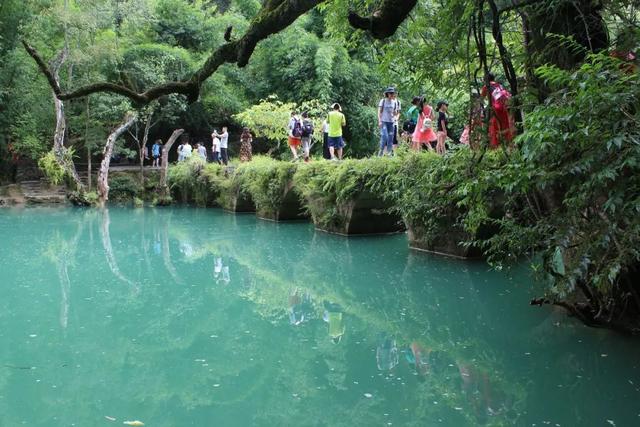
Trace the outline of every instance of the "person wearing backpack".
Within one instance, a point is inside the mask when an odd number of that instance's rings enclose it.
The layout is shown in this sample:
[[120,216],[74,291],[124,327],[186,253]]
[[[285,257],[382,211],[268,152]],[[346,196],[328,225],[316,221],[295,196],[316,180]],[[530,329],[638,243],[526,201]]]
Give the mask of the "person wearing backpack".
[[495,81],[495,77],[491,72],[486,76],[489,81],[489,86],[486,85],[482,87],[481,96],[485,97],[489,96],[489,101],[493,110],[489,122],[489,142],[491,148],[499,148],[501,139],[508,143],[512,141],[515,135],[514,122],[508,110],[508,105],[512,94],[499,83]]
[[417,108],[419,115],[412,138],[412,148],[415,150],[420,150],[422,145],[426,145],[429,150],[434,150],[437,137],[433,129],[436,124],[435,119],[435,114],[433,108],[425,101],[425,97],[423,96],[419,98],[419,102]]
[[301,144],[302,130],[302,122],[294,110],[291,114],[291,118],[288,125],[289,134],[288,135],[288,144],[291,150],[293,156],[293,160],[296,161],[298,160],[298,148]]
[[411,103],[412,104],[405,114],[405,120],[403,124],[403,131],[408,133],[412,135],[414,132],[419,119],[420,111],[419,104],[422,98],[418,96],[414,96]]
[[397,93],[395,87],[388,87],[384,93],[384,98],[380,100],[378,108],[378,123],[381,133],[379,156],[381,156],[385,154],[392,155],[393,151],[393,147],[395,126],[400,112],[400,103],[397,97]]
[[313,123],[309,116],[308,112],[302,112],[302,130],[301,137],[303,152],[303,157],[305,162],[309,162],[309,156],[314,129]]

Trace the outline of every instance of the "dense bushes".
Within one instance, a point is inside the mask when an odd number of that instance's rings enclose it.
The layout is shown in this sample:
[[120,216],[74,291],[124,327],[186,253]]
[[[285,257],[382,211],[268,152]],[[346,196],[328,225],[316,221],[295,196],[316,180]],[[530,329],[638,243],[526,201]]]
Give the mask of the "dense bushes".
[[273,219],[278,219],[280,210],[287,196],[297,199],[292,187],[292,179],[297,168],[297,164],[277,161],[267,157],[257,156],[250,162],[242,164],[237,168],[236,174],[241,190],[245,191],[249,193],[255,205],[257,213],[261,217]]
[[345,222],[344,213],[339,210],[339,204],[351,199],[355,196],[365,193],[377,195],[382,199],[385,191],[389,186],[392,178],[402,163],[402,158],[374,157],[360,160],[347,160],[340,162],[316,162],[300,165],[294,176],[294,185],[304,199],[308,210],[317,226],[324,229],[332,229]]

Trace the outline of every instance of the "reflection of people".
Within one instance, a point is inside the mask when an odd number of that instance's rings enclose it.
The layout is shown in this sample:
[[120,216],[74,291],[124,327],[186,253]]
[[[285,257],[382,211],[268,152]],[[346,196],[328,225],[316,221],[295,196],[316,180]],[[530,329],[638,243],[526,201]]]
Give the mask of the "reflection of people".
[[487,372],[481,371],[475,367],[465,363],[457,362],[458,369],[462,380],[462,390],[472,406],[478,421],[482,422],[486,421],[487,416],[491,416],[496,415],[501,412],[501,408],[497,408],[492,393],[492,389],[490,379]]
[[430,371],[430,365],[429,358],[431,351],[430,349],[425,349],[416,342],[412,342],[410,347],[416,369],[417,372],[421,375],[427,375]]
[[289,296],[289,317],[291,325],[298,325],[302,323],[305,319],[304,313],[302,309],[302,299],[300,295],[299,290],[296,288],[294,292]]
[[222,258],[220,257],[216,257],[214,263],[214,278],[217,279],[218,279],[223,267],[222,262]]
[[332,340],[336,344],[340,342],[344,334],[346,329],[344,323],[342,310],[338,304],[336,304],[325,302],[325,310],[323,316],[323,320],[328,323],[329,336]]
[[386,370],[390,370],[399,364],[399,358],[398,351],[395,339],[387,336],[382,336],[379,340],[376,350],[376,360],[378,369],[383,371]]
[[231,283],[230,282],[230,276],[229,267],[228,265],[222,267],[222,279],[225,284]]

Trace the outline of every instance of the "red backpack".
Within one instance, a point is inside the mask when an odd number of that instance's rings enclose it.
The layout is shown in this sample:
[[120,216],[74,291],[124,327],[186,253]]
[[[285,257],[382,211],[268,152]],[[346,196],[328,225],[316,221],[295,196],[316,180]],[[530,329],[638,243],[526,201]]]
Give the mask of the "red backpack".
[[501,85],[497,83],[493,83],[490,87],[491,89],[492,107],[495,109],[502,109],[506,108],[508,103],[512,96],[510,92]]

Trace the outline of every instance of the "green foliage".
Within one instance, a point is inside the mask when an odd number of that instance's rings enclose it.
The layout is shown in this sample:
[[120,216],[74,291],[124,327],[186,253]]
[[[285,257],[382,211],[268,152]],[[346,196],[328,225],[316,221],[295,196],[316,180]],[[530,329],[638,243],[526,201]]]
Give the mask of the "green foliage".
[[501,222],[502,232],[489,241],[488,250],[492,260],[503,260],[510,254],[520,255],[533,251],[540,252],[544,269],[551,284],[550,292],[562,298],[573,292],[578,285],[587,283],[594,295],[593,301],[602,301],[626,291],[622,286],[624,276],[635,269],[640,259],[640,197],[640,117],[638,109],[640,102],[640,78],[637,73],[625,73],[620,62],[604,55],[591,55],[586,63],[574,71],[566,71],[550,66],[541,67],[538,74],[555,91],[546,102],[527,116],[527,132],[519,138],[520,152],[513,155],[508,168],[496,175],[496,180],[507,194],[506,204],[514,213]]
[[170,167],[167,176],[168,183],[174,195],[182,201],[195,203],[200,206],[204,206],[211,205],[217,197],[223,180],[222,167],[217,164],[208,164],[197,156],[192,156],[191,158]]
[[402,161],[399,157],[374,157],[360,160],[347,160],[340,162],[314,162],[307,164],[300,164],[294,176],[294,184],[296,189],[300,194],[316,225],[325,228],[344,223],[345,219],[338,208],[338,204],[351,200],[355,195],[365,192],[369,192],[384,197],[385,190]]
[[55,185],[58,185],[63,182],[66,172],[60,165],[57,160],[52,150],[38,160],[38,166],[50,182]]
[[112,174],[109,179],[109,201],[117,203],[127,203],[131,202],[142,192],[142,188],[138,180],[132,175],[128,173],[116,174]]
[[314,130],[313,141],[322,141],[322,124],[326,116],[326,107],[319,100],[312,100],[303,102],[299,104],[293,102],[285,103],[281,101],[275,95],[267,98],[254,105],[242,112],[234,115],[234,119],[241,123],[243,126],[247,126],[256,137],[261,138],[265,138],[276,144],[275,149],[282,147],[286,147],[286,143],[288,132],[288,124],[291,118],[291,112],[295,111],[299,114],[305,111],[309,113],[309,116],[314,125]]
[[294,163],[277,161],[267,157],[259,156],[255,156],[251,162],[244,163],[238,166],[238,175],[242,177],[241,184],[242,189],[250,194],[255,204],[258,215],[266,217],[274,217],[274,213],[278,210],[282,202],[286,192],[291,190],[289,186],[298,167]]

